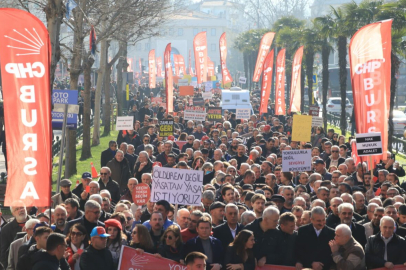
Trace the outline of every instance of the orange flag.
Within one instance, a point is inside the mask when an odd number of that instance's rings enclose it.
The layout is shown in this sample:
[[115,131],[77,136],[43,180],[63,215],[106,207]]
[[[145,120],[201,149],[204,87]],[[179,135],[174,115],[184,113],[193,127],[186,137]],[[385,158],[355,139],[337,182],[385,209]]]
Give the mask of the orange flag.
[[158,77],[162,77],[162,57],[157,57],[156,60],[157,71],[157,75]]
[[165,50],[164,55],[165,74],[165,78],[166,98],[166,112],[169,113],[173,112],[173,78],[171,62],[170,55],[171,57],[171,43],[168,43]]
[[385,160],[387,157],[388,133],[388,124],[390,100],[390,89],[391,79],[390,75],[391,69],[391,30],[392,20],[388,20],[370,24],[363,27],[355,33],[351,40],[349,48],[350,68],[354,102],[355,120],[357,133],[381,132],[383,155],[374,155],[375,163],[381,159]]
[[149,88],[155,88],[156,86],[156,78],[155,61],[155,50],[150,50],[148,59],[149,67]]
[[273,32],[268,32],[262,37],[258,53],[255,69],[253,79],[254,82],[258,82],[260,78],[262,72],[263,66],[263,64],[270,48],[275,35],[275,33]]
[[180,56],[175,54],[173,55],[174,65],[175,71],[175,75],[177,76],[181,75],[179,73],[179,57],[177,56]]
[[224,85],[233,81],[233,80],[227,68],[226,64],[227,52],[227,47],[226,34],[225,32],[221,35],[219,43],[220,49],[220,59],[221,65],[222,79],[223,85]]
[[296,52],[293,60],[292,67],[291,89],[290,96],[290,106],[289,108],[290,112],[295,112],[300,111],[301,103],[301,67],[303,55],[303,51],[304,47],[302,45]]
[[[0,62],[3,88],[5,132],[7,139],[7,146],[8,178],[4,205],[18,207],[26,206],[49,207],[51,200],[52,166],[52,147],[51,102],[50,76],[51,48],[48,31],[42,22],[35,16],[22,10],[7,8],[0,8]],[[61,96],[61,100],[66,98]]]
[[270,96],[270,92],[272,83],[272,76],[274,57],[274,50],[271,50],[268,54],[265,60],[263,70],[262,82],[261,95],[260,110],[260,114],[262,114],[267,113],[268,101]]
[[285,115],[286,113],[285,96],[285,59],[286,49],[281,49],[277,56],[276,73],[276,78],[275,99],[275,114],[278,115]]
[[207,41],[206,32],[199,32],[195,37],[193,41],[195,60],[195,67],[197,76],[197,80],[198,84],[202,84],[201,83],[206,81],[207,79],[208,56],[207,51]]
[[186,73],[184,57],[182,55],[178,55],[178,59],[179,71],[180,74],[185,75]]
[[208,76],[214,76],[215,74],[214,69],[214,65],[213,61],[210,61],[212,60],[208,57],[207,63]]

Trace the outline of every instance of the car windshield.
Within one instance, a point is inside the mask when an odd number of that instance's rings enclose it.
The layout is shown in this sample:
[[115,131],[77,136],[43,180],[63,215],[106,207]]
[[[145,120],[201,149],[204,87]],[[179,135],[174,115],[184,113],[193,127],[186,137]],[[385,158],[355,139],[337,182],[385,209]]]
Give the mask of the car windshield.
[[399,111],[393,111],[393,118],[406,118],[406,116],[403,112]]
[[[341,99],[331,99],[331,103],[334,104],[340,105],[341,103]],[[346,103],[347,105],[350,104],[349,100],[347,99],[346,98]]]

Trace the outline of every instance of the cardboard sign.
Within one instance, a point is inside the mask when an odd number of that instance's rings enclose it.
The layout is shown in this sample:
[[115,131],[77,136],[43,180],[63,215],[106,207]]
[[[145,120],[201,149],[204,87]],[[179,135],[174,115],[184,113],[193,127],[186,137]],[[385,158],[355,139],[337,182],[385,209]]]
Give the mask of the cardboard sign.
[[222,117],[222,107],[208,107],[207,110],[208,121],[214,121],[218,122],[221,121]]
[[145,205],[149,200],[151,195],[151,191],[149,185],[144,183],[137,184],[134,188],[132,195],[132,197],[134,204],[139,205]]
[[184,77],[183,79],[179,79],[178,81],[178,85],[179,87],[182,86],[187,86],[189,85],[189,81],[186,77],[186,80]]
[[309,106],[309,115],[314,116],[319,116],[319,114],[320,108],[317,106]]
[[180,169],[161,167],[154,167],[152,175],[152,181],[151,202],[156,202],[160,200],[165,200],[172,204],[195,205],[201,205],[201,189],[203,182],[203,171]]
[[204,105],[204,99],[202,98],[193,98],[193,106],[203,107]]
[[282,165],[283,171],[300,172],[307,171],[311,171],[311,150],[307,149],[305,150],[286,150],[282,151]]
[[136,249],[123,245],[121,251],[118,269],[121,270],[128,270],[132,269],[143,270],[154,270],[158,269],[163,270],[186,270],[187,267],[176,262],[168,259],[162,258],[158,258],[151,254],[147,253],[140,254]]
[[209,81],[207,82],[205,82],[205,92],[211,92],[211,91],[213,87],[213,82]]
[[370,133],[356,134],[356,144],[358,156],[382,155],[382,144],[381,133],[377,132],[372,132],[374,133]]
[[174,122],[172,119],[171,121],[165,120],[161,120],[159,123],[159,133],[160,137],[167,137],[171,135],[173,135],[174,127]]
[[292,141],[297,141],[310,142],[311,140],[311,132],[312,116],[304,115],[294,115],[293,117],[292,132]]
[[244,77],[240,77],[239,79],[239,83],[242,84],[246,84],[246,78]]
[[186,107],[184,111],[184,118],[185,120],[200,121],[205,121],[206,116],[206,112],[204,107],[196,107],[190,106],[192,107]]
[[135,127],[133,127],[133,122],[134,116],[117,116],[116,125],[116,130],[131,130]]
[[204,100],[208,100],[206,99],[211,100],[212,98],[212,93],[210,92],[204,92],[202,93],[202,97]]
[[312,116],[312,127],[320,127],[318,126],[322,127],[323,125],[323,118],[321,117],[316,116]]
[[194,87],[192,86],[179,86],[179,95],[182,96],[193,96],[194,94]]
[[244,120],[246,119],[250,119],[251,113],[251,109],[249,108],[237,108],[236,111],[236,119],[240,119]]

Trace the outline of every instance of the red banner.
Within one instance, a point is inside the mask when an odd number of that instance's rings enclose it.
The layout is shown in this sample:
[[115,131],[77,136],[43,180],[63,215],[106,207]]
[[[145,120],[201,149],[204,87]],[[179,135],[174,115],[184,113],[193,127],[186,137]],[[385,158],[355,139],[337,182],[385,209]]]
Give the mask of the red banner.
[[268,32],[262,37],[260,45],[256,63],[253,79],[254,82],[258,82],[260,78],[262,72],[263,66],[263,64],[270,48],[275,35],[275,33],[273,32]]
[[272,76],[274,57],[274,50],[271,50],[268,54],[265,60],[263,69],[262,84],[261,94],[260,109],[260,114],[267,113],[268,104],[268,100],[269,100],[272,82]]
[[276,73],[276,77],[275,98],[275,114],[278,115],[285,115],[286,113],[285,96],[285,59],[286,49],[281,49],[277,56]]
[[354,140],[351,140],[350,145],[351,143],[351,157],[353,158],[354,162],[356,165],[363,160],[361,160],[361,156],[360,158],[357,153],[356,140],[352,139]]
[[171,62],[170,55],[171,57],[171,43],[169,43],[166,47],[164,54],[165,75],[165,79],[166,99],[166,112],[169,113],[173,112],[173,78]]
[[290,104],[289,111],[292,112],[296,112],[300,111],[301,103],[301,67],[303,55],[303,52],[304,46],[301,46],[296,52],[293,60],[292,67],[291,89],[290,96]]
[[52,174],[52,149],[51,106],[50,72],[51,48],[47,29],[38,18],[22,10],[4,8],[0,10],[0,58],[3,90],[5,130],[7,141],[8,178],[4,204],[8,206],[17,201],[21,201],[27,206],[37,206],[42,207],[50,205],[50,201]]
[[178,55],[178,59],[179,71],[180,74],[184,75],[186,74],[185,70],[186,72],[184,57],[182,55]]
[[220,60],[221,66],[222,80],[223,86],[228,83],[230,83],[233,81],[231,76],[227,68],[226,64],[227,52],[227,48],[226,33],[224,32],[221,36],[219,41],[220,53]]
[[382,137],[382,146],[383,154],[373,156],[375,160],[386,159],[387,154],[388,134],[388,125],[390,98],[390,89],[391,79],[390,75],[391,65],[391,31],[392,19],[380,22],[374,23],[363,27],[355,33],[351,40],[349,48],[350,65],[353,94],[355,114],[356,129],[357,133],[380,132]]
[[208,74],[206,75],[210,76],[210,77],[215,75],[214,66],[213,60],[212,62],[211,60],[208,56],[207,64],[207,68]]
[[130,247],[123,245],[121,251],[120,259],[118,269],[121,270],[130,270],[134,269],[141,270],[154,270],[158,269],[163,270],[186,270],[187,267],[176,262],[168,259],[162,258],[158,258],[151,254],[147,253],[140,254],[136,252],[136,250]]
[[208,61],[207,56],[208,56],[207,51],[207,41],[206,32],[199,32],[195,37],[193,41],[195,60],[195,66],[198,84],[202,84],[201,83],[206,81],[207,79],[207,65]]
[[155,61],[155,50],[150,50],[148,59],[149,67],[149,88],[155,88],[156,86],[156,78]]
[[157,76],[159,77],[163,77],[162,72],[162,57],[157,57],[156,60],[157,72]]
[[181,75],[179,73],[179,55],[174,54],[173,57],[174,67],[175,71],[175,75],[177,76]]

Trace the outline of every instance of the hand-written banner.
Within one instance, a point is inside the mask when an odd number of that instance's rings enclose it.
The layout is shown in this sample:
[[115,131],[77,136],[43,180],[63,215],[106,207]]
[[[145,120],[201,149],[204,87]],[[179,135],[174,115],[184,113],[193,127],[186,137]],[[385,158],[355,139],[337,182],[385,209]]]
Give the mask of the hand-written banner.
[[297,172],[307,171],[311,171],[311,150],[285,150],[283,151],[282,152],[282,168],[284,172],[290,171]]
[[299,141],[310,142],[311,140],[311,132],[312,116],[304,115],[294,115],[293,117],[292,132],[292,141]]
[[222,117],[222,107],[209,107],[207,108],[207,112],[208,120],[211,121],[217,121],[217,122],[221,121]]
[[184,118],[185,120],[200,121],[205,121],[206,114],[205,109],[204,107],[195,107],[191,106],[193,107],[186,107],[184,111]]
[[159,123],[159,135],[162,137],[166,137],[172,135],[173,135],[174,126],[174,122],[172,119],[171,121],[165,120],[161,120]]
[[156,202],[160,200],[165,200],[172,204],[195,205],[201,205],[201,189],[203,182],[203,171],[199,171],[183,169],[179,169],[160,167],[154,167],[152,175],[152,181],[151,202]]
[[151,191],[149,185],[144,183],[139,183],[141,184],[136,185],[133,191],[132,197],[133,201],[136,205],[145,205],[149,200],[151,195]]
[[236,117],[237,119],[241,119],[245,120],[246,119],[250,119],[251,111],[251,109],[249,108],[244,108],[242,109],[236,109]]
[[129,130],[133,129],[133,124],[134,116],[117,116],[116,125],[116,130]]
[[162,270],[186,270],[187,267],[176,262],[168,259],[162,258],[158,258],[151,254],[147,253],[140,254],[133,248],[126,246],[122,246],[119,264],[118,270],[153,270],[159,269]]

